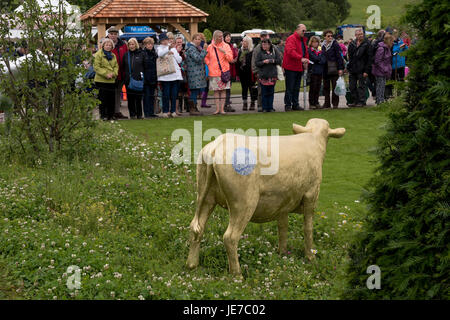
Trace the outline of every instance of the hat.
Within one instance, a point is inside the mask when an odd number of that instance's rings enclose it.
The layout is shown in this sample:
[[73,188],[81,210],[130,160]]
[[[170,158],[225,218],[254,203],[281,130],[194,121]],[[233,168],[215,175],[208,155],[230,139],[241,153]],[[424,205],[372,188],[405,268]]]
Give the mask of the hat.
[[113,32],[118,33],[119,33],[119,30],[115,27],[113,26],[108,29],[108,33],[115,33]]
[[392,28],[388,26],[385,30],[385,32],[387,32],[391,34],[393,34],[393,29]]
[[164,40],[168,40],[170,38],[168,38],[166,33],[161,33],[159,36],[159,40],[160,42]]
[[269,35],[269,33],[267,31],[263,30],[262,32],[261,30],[260,36]]

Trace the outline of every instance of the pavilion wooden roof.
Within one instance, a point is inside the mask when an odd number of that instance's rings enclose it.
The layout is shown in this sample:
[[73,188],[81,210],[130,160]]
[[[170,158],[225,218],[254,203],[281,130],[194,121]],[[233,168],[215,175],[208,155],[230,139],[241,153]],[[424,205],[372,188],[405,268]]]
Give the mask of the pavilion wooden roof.
[[83,14],[80,19],[87,22],[90,21],[94,26],[98,23],[115,24],[126,24],[130,23],[143,24],[148,23],[152,24],[157,23],[190,23],[206,21],[207,13],[181,0],[102,0]]

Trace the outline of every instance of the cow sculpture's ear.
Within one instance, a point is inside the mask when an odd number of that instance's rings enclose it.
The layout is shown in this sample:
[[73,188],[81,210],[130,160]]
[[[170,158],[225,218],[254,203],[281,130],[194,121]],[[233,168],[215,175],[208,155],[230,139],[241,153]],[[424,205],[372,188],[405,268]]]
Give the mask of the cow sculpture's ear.
[[329,129],[328,132],[328,137],[337,138],[341,138],[345,133],[346,132],[345,128],[337,128],[335,129]]
[[308,133],[312,132],[311,128],[306,128],[300,125],[294,124],[293,125],[293,130],[294,134],[306,133],[310,132]]

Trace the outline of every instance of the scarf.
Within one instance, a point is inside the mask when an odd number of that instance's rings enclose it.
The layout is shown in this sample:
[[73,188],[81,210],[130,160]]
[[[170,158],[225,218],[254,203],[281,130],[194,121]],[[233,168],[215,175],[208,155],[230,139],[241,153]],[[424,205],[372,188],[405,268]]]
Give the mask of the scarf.
[[331,47],[333,44],[335,40],[333,39],[332,41],[328,43],[325,40],[322,44],[322,49],[325,48],[325,51],[328,51]]
[[249,50],[247,49],[241,49],[241,54],[239,60],[242,65],[245,65],[246,57],[246,56],[249,52]]
[[315,49],[311,47],[311,50],[317,54],[315,55],[320,55],[322,51],[320,50],[318,49],[320,48]]
[[108,61],[112,60],[113,56],[113,54],[109,51],[105,51],[103,48],[103,53],[105,54],[106,58]]

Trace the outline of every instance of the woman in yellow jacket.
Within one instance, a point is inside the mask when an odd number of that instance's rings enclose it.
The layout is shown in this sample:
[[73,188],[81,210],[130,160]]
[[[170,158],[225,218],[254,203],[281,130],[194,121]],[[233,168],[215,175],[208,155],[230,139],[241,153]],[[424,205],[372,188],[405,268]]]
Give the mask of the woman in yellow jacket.
[[226,94],[226,89],[230,89],[230,80],[226,83],[221,81],[221,72],[226,72],[230,70],[230,62],[233,61],[233,54],[229,45],[223,41],[223,32],[219,30],[216,30],[213,35],[213,40],[207,49],[207,54],[205,58],[205,63],[207,64],[209,72],[209,89],[215,92],[214,93],[216,108],[216,112],[213,114],[225,114],[224,110]]
[[112,120],[114,118],[115,100],[115,82],[118,75],[119,67],[115,56],[111,50],[115,47],[111,39],[105,38],[101,44],[101,48],[94,56],[94,70],[96,74],[94,80],[99,92],[98,98],[101,102],[99,107],[101,120],[102,119]]

